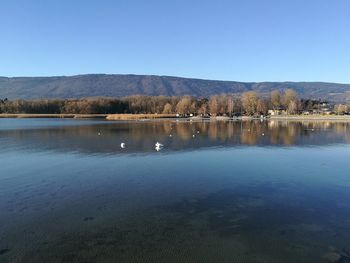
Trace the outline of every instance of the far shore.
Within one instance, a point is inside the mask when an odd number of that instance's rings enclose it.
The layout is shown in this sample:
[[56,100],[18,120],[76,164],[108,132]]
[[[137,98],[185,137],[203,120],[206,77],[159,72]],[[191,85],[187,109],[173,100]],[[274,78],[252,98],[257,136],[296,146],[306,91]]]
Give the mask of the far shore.
[[55,118],[78,119],[94,119],[99,118],[97,119],[116,120],[130,120],[151,119],[174,118],[176,118],[176,114],[25,114],[27,113],[14,114],[2,113],[1,115],[0,113],[0,118]]
[[0,118],[71,118],[76,119],[95,118],[100,118],[105,119],[107,116],[107,114],[12,114],[2,113],[1,115],[0,113]]
[[299,121],[303,120],[312,121],[350,121],[350,115],[279,115],[275,116],[270,116],[269,119],[274,120],[294,120]]
[[192,117],[177,117],[176,114],[11,114],[1,113],[0,118],[54,118],[77,119],[103,119],[113,121],[139,120],[158,119],[177,119],[198,121],[207,120],[217,121],[240,120],[244,121],[255,120],[275,120],[298,121],[350,121],[350,115],[284,115],[268,116],[263,118],[257,117],[247,116],[233,117],[233,118],[222,116],[212,117],[208,118],[204,118],[196,116]]

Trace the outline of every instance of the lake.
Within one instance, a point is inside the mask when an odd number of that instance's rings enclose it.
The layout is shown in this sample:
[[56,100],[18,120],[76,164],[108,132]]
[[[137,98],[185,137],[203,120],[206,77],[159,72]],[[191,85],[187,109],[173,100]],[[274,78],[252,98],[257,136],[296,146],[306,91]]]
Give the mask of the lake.
[[[0,262],[48,262],[52,263],[65,262],[123,262],[267,262],[271,263],[306,262],[350,262],[350,123],[330,122],[245,121],[199,122],[169,120],[155,121],[111,122],[95,120],[41,119],[0,119]],[[161,143],[165,146],[155,149],[155,142]]]

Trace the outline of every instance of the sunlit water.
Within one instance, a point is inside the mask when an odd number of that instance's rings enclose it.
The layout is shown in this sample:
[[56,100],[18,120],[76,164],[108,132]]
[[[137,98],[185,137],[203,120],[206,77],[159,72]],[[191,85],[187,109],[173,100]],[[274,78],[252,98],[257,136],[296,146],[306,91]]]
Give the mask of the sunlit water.
[[[43,119],[0,119],[0,262],[86,262],[199,262],[350,262],[350,124],[326,122],[278,122],[274,121],[228,122],[152,121],[125,122]],[[158,140],[165,147],[156,152],[154,145]],[[119,146],[123,141],[126,145],[125,150]]]

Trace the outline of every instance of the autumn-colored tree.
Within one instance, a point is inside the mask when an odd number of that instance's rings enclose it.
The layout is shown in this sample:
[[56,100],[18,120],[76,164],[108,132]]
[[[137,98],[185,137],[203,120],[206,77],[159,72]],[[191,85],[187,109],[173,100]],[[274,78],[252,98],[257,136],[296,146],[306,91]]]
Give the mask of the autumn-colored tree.
[[193,114],[197,112],[197,102],[195,101],[193,101],[190,106],[190,109],[189,110],[191,114]]
[[258,98],[257,105],[257,111],[258,113],[263,115],[267,115],[268,109],[268,102],[265,100],[261,98],[259,100]]
[[292,89],[289,89],[285,90],[283,98],[283,103],[286,108],[288,108],[289,105],[291,101],[294,101],[296,103],[298,100],[298,96],[296,92]]
[[218,96],[217,95],[218,103],[218,114],[221,115],[226,115],[228,112],[227,107],[228,109],[228,102],[227,97],[229,97],[225,94],[223,94]]
[[203,102],[197,112],[199,115],[203,115],[204,116],[208,114],[208,109],[209,107],[207,102]]
[[[29,113],[78,114],[100,114],[123,113],[130,113],[134,114],[141,113],[171,113],[176,112],[183,114],[197,113],[203,115],[210,114],[214,116],[219,115],[227,115],[231,116],[238,113],[250,115],[261,114],[266,114],[268,106],[276,107],[279,105],[283,106],[289,114],[296,114],[302,109],[312,110],[317,109],[321,110],[322,102],[318,100],[299,100],[297,93],[293,90],[287,89],[281,98],[277,91],[271,92],[271,102],[262,97],[253,91],[244,93],[241,97],[225,94],[212,96],[209,100],[206,98],[194,98],[189,96],[179,97],[153,96],[135,95],[119,99],[115,98],[101,98],[97,97],[91,98],[63,100],[34,100],[30,101],[22,100],[14,100],[12,101],[5,99],[0,100],[0,113]],[[339,114],[343,114],[349,111],[349,107],[339,104],[333,109]]]
[[167,103],[164,105],[163,112],[161,113],[166,114],[171,114],[172,112],[172,105],[169,103]]
[[277,90],[273,90],[270,95],[270,98],[272,107],[274,110],[278,109],[281,105],[281,95],[279,91]]
[[334,106],[334,109],[335,113],[339,115],[344,115],[347,111],[348,113],[348,106],[343,104],[338,104]]
[[190,113],[190,109],[191,107],[192,101],[191,97],[187,96],[185,96],[180,100],[176,106],[176,111],[180,114],[188,114]]
[[258,97],[257,93],[253,91],[249,91],[242,94],[241,100],[242,102],[242,106],[244,110],[247,115],[254,115],[257,111],[257,107]]
[[298,112],[300,103],[297,93],[292,89],[286,89],[283,96],[283,104],[286,109],[288,114],[295,114]]
[[214,116],[215,116],[219,113],[218,96],[212,96],[209,101],[209,106],[210,114]]

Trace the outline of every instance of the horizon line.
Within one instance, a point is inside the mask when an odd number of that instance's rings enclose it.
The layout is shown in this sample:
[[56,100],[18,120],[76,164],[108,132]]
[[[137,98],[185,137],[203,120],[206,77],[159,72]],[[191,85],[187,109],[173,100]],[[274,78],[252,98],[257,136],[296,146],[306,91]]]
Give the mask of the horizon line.
[[290,80],[278,81],[265,80],[263,81],[246,81],[218,79],[213,79],[197,77],[189,77],[172,75],[152,74],[146,74],[126,73],[83,73],[79,74],[75,74],[69,75],[70,74],[56,75],[20,75],[4,76],[0,76],[0,78],[9,78],[7,79],[16,78],[55,78],[55,77],[59,78],[80,77],[78,76],[98,75],[103,76],[101,75],[120,76],[133,76],[166,77],[174,78],[189,79],[197,80],[214,81],[230,82],[249,83],[274,83],[278,82],[283,83],[327,83],[345,85],[349,85],[350,83],[339,82],[329,81],[319,81],[321,80],[311,81]]

